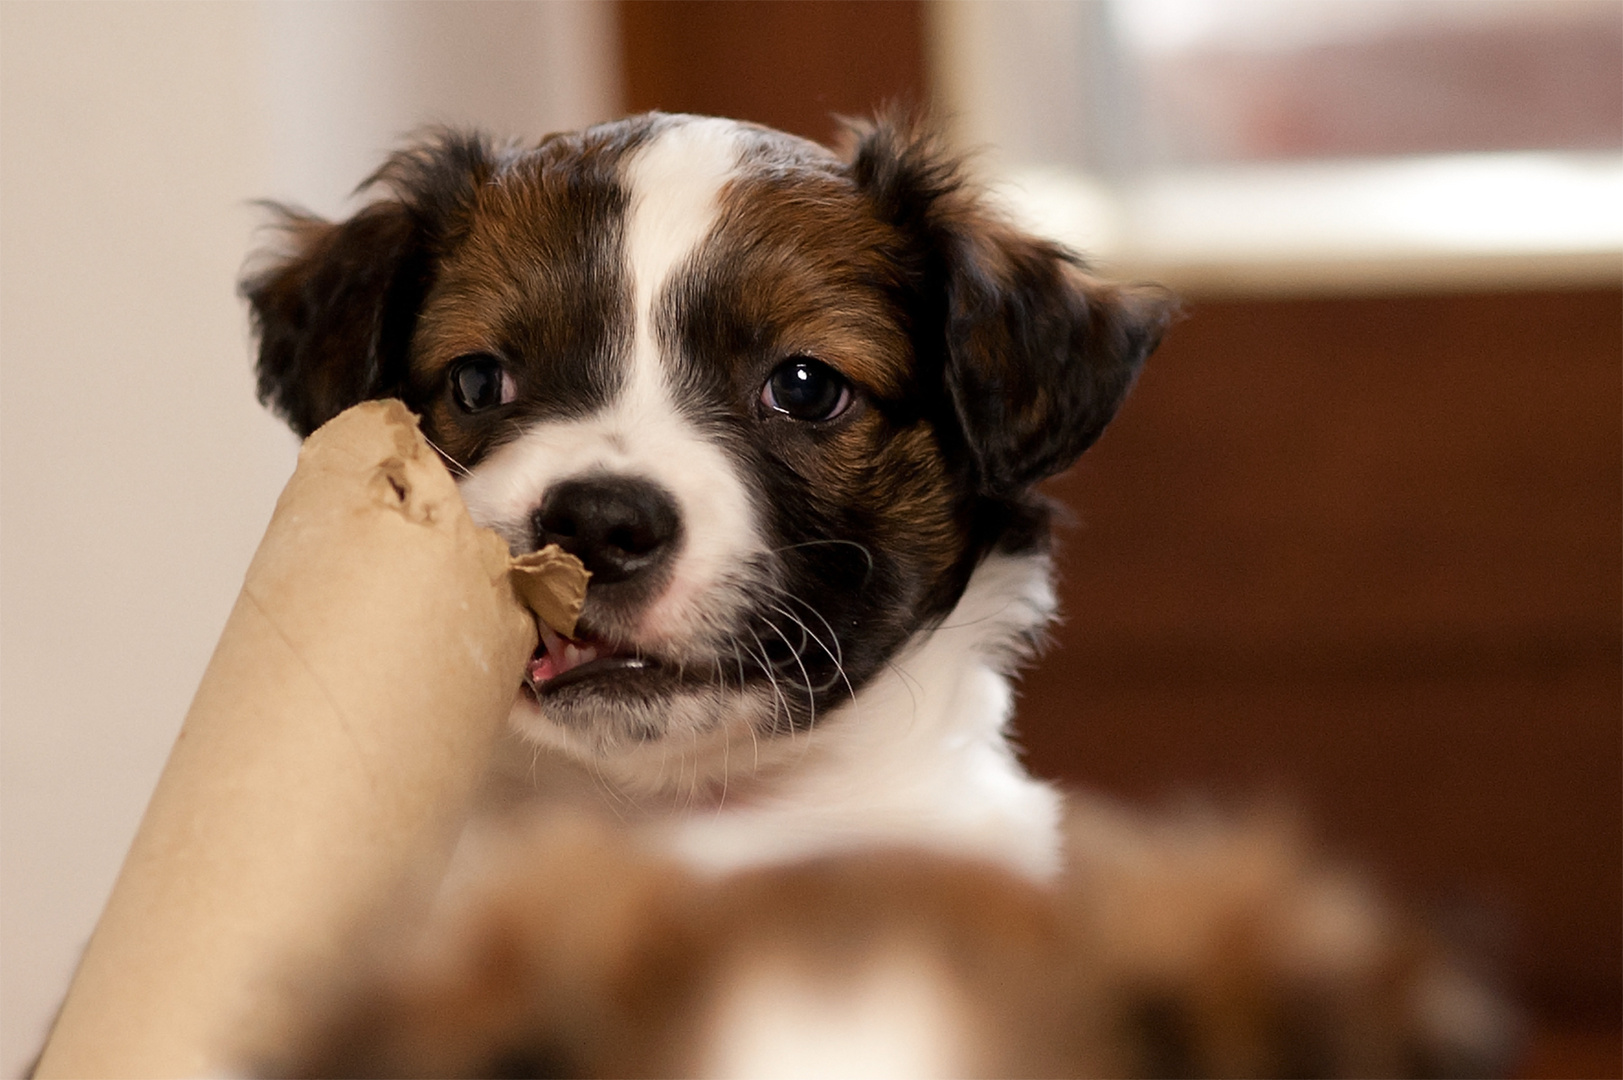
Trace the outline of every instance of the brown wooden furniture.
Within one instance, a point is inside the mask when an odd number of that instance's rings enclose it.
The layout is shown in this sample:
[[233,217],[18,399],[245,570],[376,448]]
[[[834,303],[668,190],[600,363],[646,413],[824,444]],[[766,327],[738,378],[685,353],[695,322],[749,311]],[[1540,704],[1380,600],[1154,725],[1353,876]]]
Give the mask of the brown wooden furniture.
[[1063,538],[1059,561],[1066,618],[1054,650],[1026,681],[1019,722],[1033,767],[1044,774],[1143,799],[1195,792],[1240,801],[1279,792],[1306,806],[1335,849],[1388,876],[1407,895],[1497,916],[1524,992],[1554,1014],[1615,1026],[1619,1007],[1623,760],[1620,557],[1623,546],[1623,292],[1592,292],[1191,303],[1104,440],[1052,488],[1081,521]]
[[624,0],[619,4],[626,103],[630,112],[658,109],[747,119],[825,142],[839,131],[834,115],[862,116],[889,100],[914,103],[925,101],[924,10],[919,0],[725,0]]

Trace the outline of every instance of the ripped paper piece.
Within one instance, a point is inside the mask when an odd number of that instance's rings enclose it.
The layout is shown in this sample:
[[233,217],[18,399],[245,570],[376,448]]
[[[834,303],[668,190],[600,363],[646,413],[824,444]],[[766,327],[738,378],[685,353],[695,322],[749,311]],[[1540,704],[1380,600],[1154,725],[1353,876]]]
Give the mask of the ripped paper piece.
[[590,572],[586,570],[580,560],[554,543],[513,559],[510,568],[514,590],[518,597],[547,626],[563,637],[572,637],[585,599]]

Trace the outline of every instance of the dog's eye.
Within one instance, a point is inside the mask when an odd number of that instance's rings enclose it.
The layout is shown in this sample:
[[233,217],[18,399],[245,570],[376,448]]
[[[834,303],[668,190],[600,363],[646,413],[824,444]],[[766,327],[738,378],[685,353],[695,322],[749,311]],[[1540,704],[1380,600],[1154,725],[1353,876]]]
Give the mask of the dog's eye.
[[489,354],[473,354],[459,358],[453,363],[450,373],[451,390],[456,402],[464,411],[475,412],[513,401],[516,397],[516,384],[500,360]]
[[823,421],[832,419],[845,411],[852,402],[851,384],[830,366],[812,358],[800,356],[786,360],[772,372],[762,390],[761,401],[770,408],[801,421]]

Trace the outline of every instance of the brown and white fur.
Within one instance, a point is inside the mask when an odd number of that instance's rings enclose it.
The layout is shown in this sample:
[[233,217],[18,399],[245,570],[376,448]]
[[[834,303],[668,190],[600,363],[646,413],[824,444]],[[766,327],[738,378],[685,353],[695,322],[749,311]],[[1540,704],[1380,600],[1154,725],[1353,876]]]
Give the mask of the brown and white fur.
[[288,250],[246,284],[261,337],[260,393],[303,434],[365,397],[401,396],[457,471],[471,515],[523,551],[558,541],[594,570],[576,642],[552,641],[513,713],[513,725],[550,758],[575,761],[685,858],[717,870],[884,842],[987,855],[1040,878],[1057,869],[1059,800],[1021,768],[1009,746],[1010,675],[1052,617],[1045,504],[1032,485],[1067,466],[1101,433],[1163,329],[1169,305],[1159,293],[1105,285],[1063,249],[1003,226],[924,133],[888,123],[861,133],[846,159],[798,138],[730,120],[651,114],[522,147],[443,133],[393,157],[372,182],[388,195],[338,225],[290,214]]
[[888,121],[856,131],[847,155],[746,123],[656,113],[524,145],[442,132],[394,156],[370,182],[379,199],[339,224],[288,212],[286,246],[244,284],[260,334],[260,394],[302,434],[367,397],[400,396],[454,468],[470,512],[520,552],[557,541],[594,571],[576,641],[547,637],[516,693],[507,786],[522,803],[569,798],[604,812],[588,827],[569,811],[493,844],[492,872],[425,940],[429,960],[349,993],[320,1037],[281,1068],[429,1075],[568,1072],[762,1074],[870,1068],[887,1074],[1453,1071],[1491,1041],[1493,1012],[1306,853],[1259,830],[1159,829],[1094,808],[1072,816],[1067,839],[1057,792],[1026,774],[1010,745],[1011,677],[1052,618],[1047,504],[1034,485],[1072,463],[1102,433],[1164,329],[1171,305],[1158,290],[1107,285],[1063,248],[1012,229],[992,212],[926,132]]

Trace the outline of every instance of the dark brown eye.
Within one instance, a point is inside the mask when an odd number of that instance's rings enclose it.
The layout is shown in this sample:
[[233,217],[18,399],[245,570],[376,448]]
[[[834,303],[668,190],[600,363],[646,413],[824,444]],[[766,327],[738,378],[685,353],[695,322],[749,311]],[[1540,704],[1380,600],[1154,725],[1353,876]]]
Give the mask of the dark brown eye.
[[785,361],[773,370],[762,390],[761,401],[770,408],[800,421],[826,421],[838,416],[848,408],[853,398],[851,384],[832,367],[810,357],[798,356]]
[[489,354],[480,353],[463,356],[454,361],[449,372],[450,385],[453,397],[460,408],[467,412],[477,412],[513,401],[516,397],[516,384],[500,360]]

